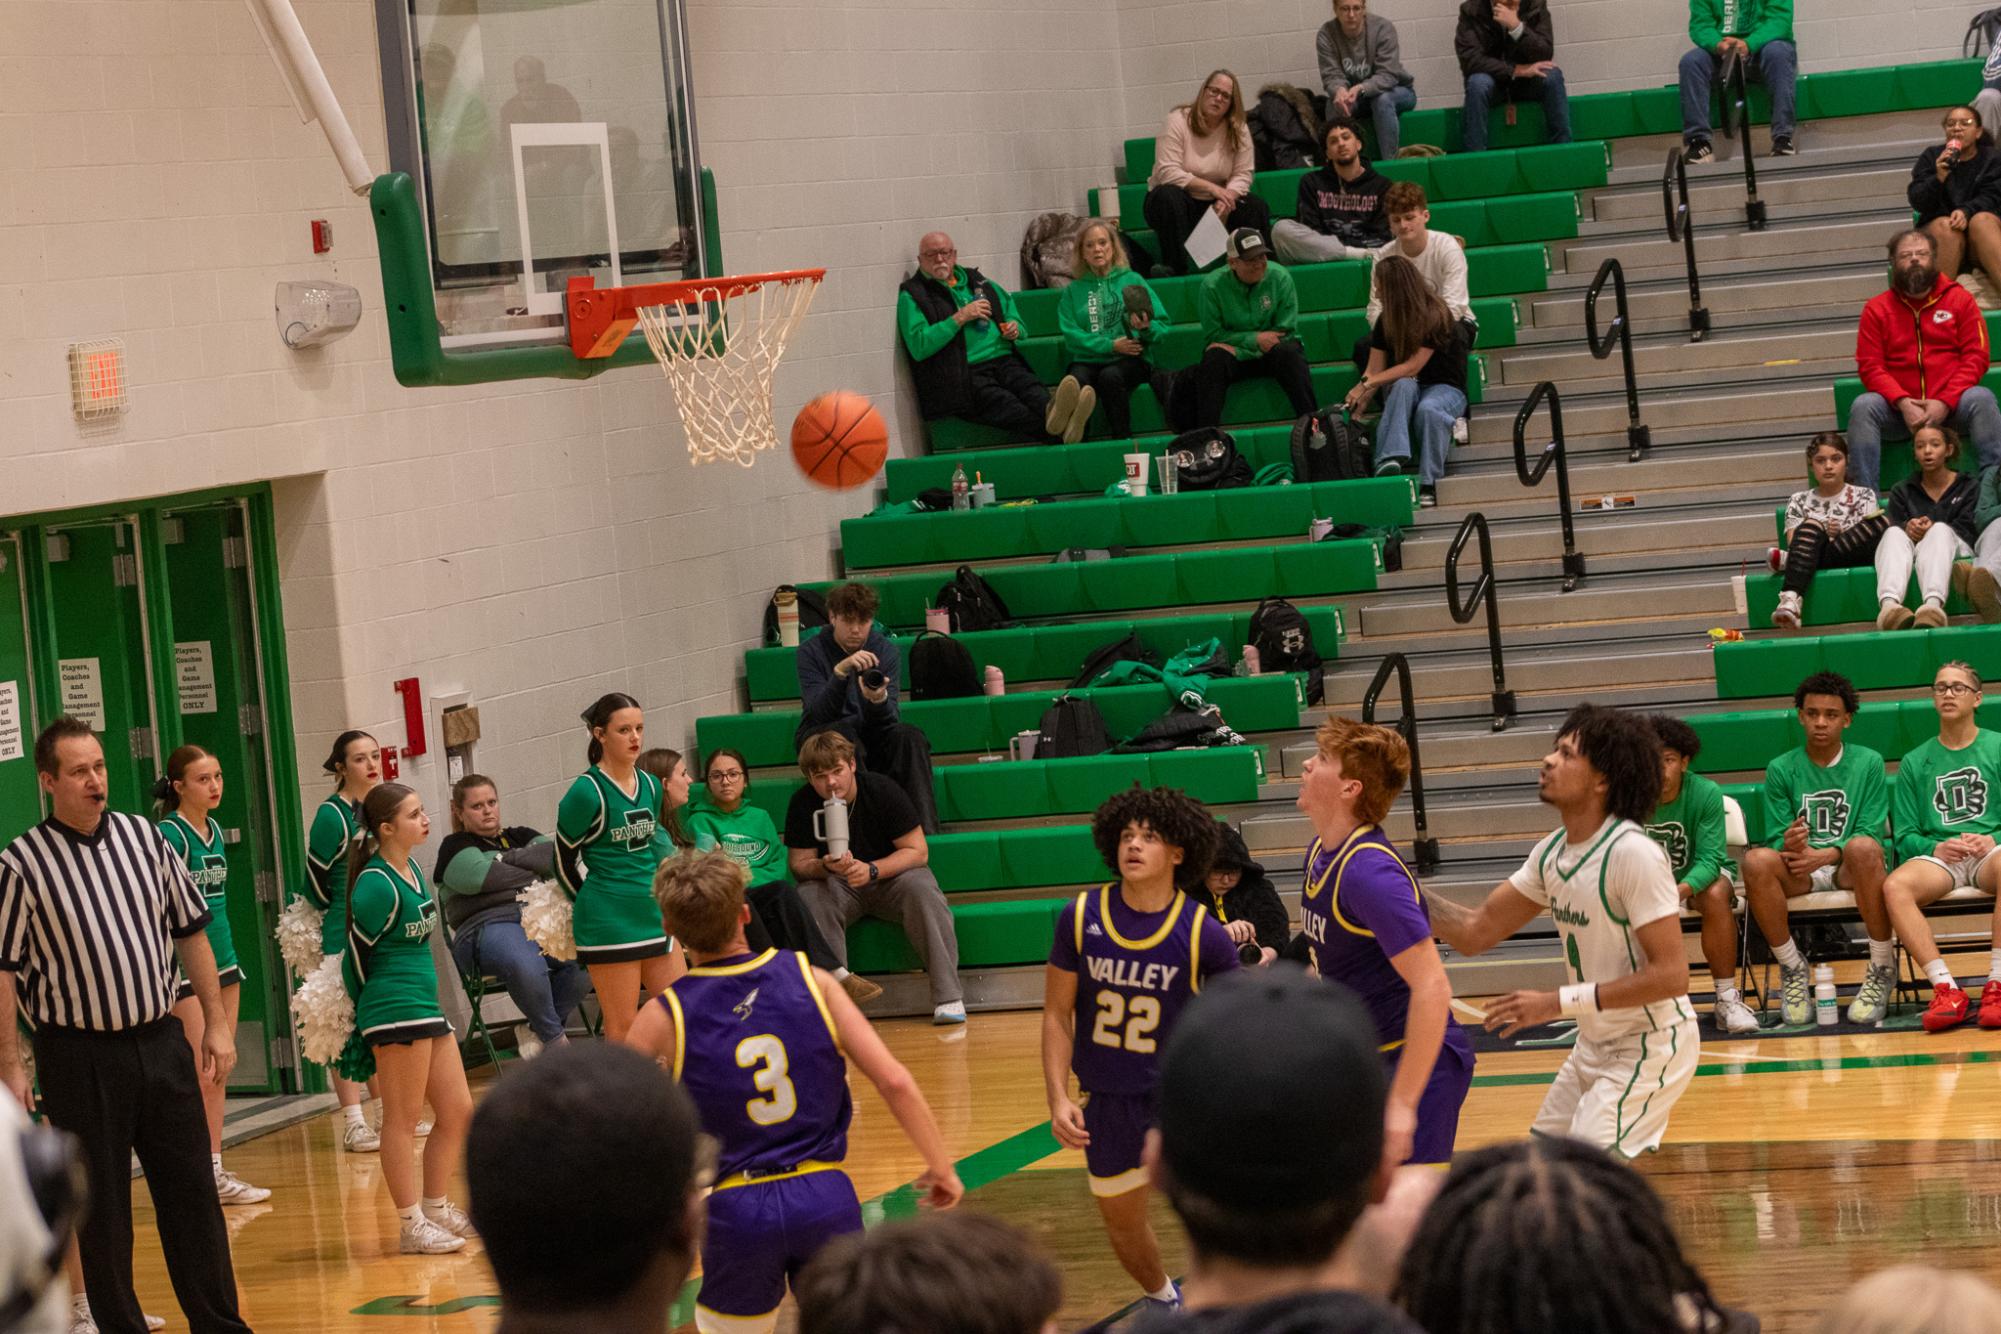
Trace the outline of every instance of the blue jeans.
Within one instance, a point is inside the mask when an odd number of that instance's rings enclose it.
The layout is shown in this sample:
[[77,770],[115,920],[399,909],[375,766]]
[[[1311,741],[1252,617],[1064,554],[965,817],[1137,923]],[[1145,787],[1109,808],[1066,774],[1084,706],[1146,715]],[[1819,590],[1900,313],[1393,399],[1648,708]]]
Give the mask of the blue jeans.
[[[1752,59],[1747,72],[1770,89],[1772,108],[1770,128],[1773,137],[1792,136],[1795,129],[1795,88],[1797,61],[1795,44],[1786,40],[1770,40]],[[1706,140],[1711,136],[1710,108],[1712,87],[1720,73],[1721,59],[1712,52],[1692,47],[1681,59],[1678,70],[1685,141]]]
[[[1508,82],[1514,101],[1539,96],[1545,113],[1547,143],[1562,143],[1571,141],[1567,94],[1561,69],[1552,68],[1546,76],[1514,79]],[[1463,151],[1473,152],[1487,150],[1489,111],[1499,82],[1493,76],[1483,72],[1466,76],[1462,131]]]
[[1378,464],[1386,459],[1410,460],[1412,433],[1416,434],[1419,452],[1420,485],[1434,488],[1443,474],[1452,439],[1452,424],[1467,411],[1467,396],[1462,390],[1448,385],[1434,385],[1420,389],[1415,378],[1407,376],[1394,381],[1386,393],[1376,439],[1375,458]]
[[452,942],[453,957],[463,973],[477,971],[497,976],[539,1040],[550,1043],[563,1035],[565,1022],[591,988],[587,970],[573,962],[551,959],[526,938],[518,919],[500,918],[477,924],[456,934]]
[[1414,109],[1417,101],[1414,89],[1407,85],[1398,85],[1389,91],[1360,97],[1356,101],[1357,118],[1365,112],[1374,120],[1377,160],[1395,158],[1400,148],[1400,113]]
[[[1849,481],[1875,489],[1880,475],[1881,441],[1886,434],[1895,439],[1909,439],[1910,432],[1901,413],[1880,394],[1864,393],[1851,404],[1847,433],[1849,445]],[[1977,385],[1963,392],[1957,407],[1946,421],[1963,439],[1971,439],[1982,467],[2001,463],[2001,407],[1992,391]]]

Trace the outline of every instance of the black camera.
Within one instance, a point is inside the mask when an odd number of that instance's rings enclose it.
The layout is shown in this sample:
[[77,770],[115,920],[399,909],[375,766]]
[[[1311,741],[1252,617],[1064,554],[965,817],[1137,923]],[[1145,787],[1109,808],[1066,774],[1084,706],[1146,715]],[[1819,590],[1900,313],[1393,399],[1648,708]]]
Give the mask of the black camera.
[[875,691],[884,689],[887,683],[886,673],[877,668],[872,668],[862,672],[861,681],[865,689]]

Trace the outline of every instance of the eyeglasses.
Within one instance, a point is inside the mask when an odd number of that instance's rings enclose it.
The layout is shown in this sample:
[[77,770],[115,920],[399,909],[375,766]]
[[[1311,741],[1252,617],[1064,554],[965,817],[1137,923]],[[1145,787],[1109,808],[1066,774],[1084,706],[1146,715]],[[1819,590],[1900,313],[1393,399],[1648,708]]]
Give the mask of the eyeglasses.
[[1980,693],[1979,688],[1960,682],[1938,682],[1933,684],[1932,691],[1935,695],[1956,697],[1972,695]]
[[920,251],[920,258],[927,259],[934,259],[955,257],[958,253],[956,248],[934,248]]
[[707,781],[711,783],[736,782],[744,781],[745,771],[738,769],[713,771],[707,775]]

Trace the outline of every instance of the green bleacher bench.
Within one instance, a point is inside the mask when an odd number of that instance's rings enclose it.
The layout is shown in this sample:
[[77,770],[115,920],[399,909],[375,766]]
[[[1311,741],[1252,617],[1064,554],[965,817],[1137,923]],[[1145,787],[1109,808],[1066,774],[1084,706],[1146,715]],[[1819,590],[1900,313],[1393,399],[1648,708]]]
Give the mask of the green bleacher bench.
[[[1135,620],[1098,620],[964,633],[956,636],[978,664],[999,667],[1007,680],[1016,683],[1073,679],[1090,652],[1134,633],[1164,659],[1211,638],[1219,639],[1232,654],[1249,639],[1249,612],[1200,614]],[[799,698],[795,647],[750,649],[745,655],[746,682],[753,703]],[[1309,623],[1317,651],[1324,660],[1336,660],[1346,631],[1341,607],[1324,605],[1298,608]],[[914,636],[891,636],[907,662]]]
[[[890,458],[885,471],[886,499],[893,504],[910,501],[925,489],[948,488],[954,469],[970,464],[982,480],[995,484],[997,500],[1005,501],[1067,495],[1101,495],[1124,476],[1123,454],[1130,452],[1160,452],[1173,437],[1163,432],[1126,439],[1088,441],[1073,445],[1034,445],[985,449],[971,460],[950,455]],[[1271,463],[1290,463],[1290,424],[1247,428],[1231,433],[1238,449],[1255,470]]]
[[[1773,758],[1805,743],[1795,710],[1789,707],[1698,715],[1685,718],[1701,739],[1701,752],[1694,767],[1704,774],[1763,770]],[[1929,698],[1891,702],[1866,703],[1845,733],[1846,740],[1875,750],[1894,763],[1915,747],[1939,734],[1938,716]],[[1985,702],[1977,710],[1977,722],[1986,729],[2001,726],[2001,700]]]
[[1045,504],[989,507],[977,510],[865,516],[841,522],[841,548],[845,567],[851,572],[869,568],[1011,558],[1052,554],[1072,548],[1181,546],[1305,535],[1315,517],[1347,523],[1408,525],[1413,513],[1410,479],[1398,476],[1342,481],[1071,500]]
[[[952,905],[960,969],[992,968],[1046,963],[1052,946],[1056,916],[1070,899],[1067,895],[1050,898],[1020,899]],[[868,917],[848,929],[849,966],[862,976],[919,971],[921,964],[901,927]]]
[[[1846,569],[1820,570],[1815,575],[1803,599],[1801,625],[1832,625],[1874,621],[1879,611],[1875,570],[1870,566]],[[1768,627],[1783,583],[1779,574],[1763,574],[1746,576],[1747,625],[1760,629]],[[1956,592],[1950,595],[1945,608],[1951,615],[1970,614],[1973,608]],[[1914,576],[1906,592],[1905,604],[1915,607],[1920,601]],[[1900,637],[1915,633],[1907,630]]]
[[[1014,735],[1038,727],[1043,714],[1061,691],[1035,691],[947,700],[902,702],[900,709],[902,720],[924,731],[936,755],[1003,752]],[[1304,679],[1296,674],[1276,673],[1254,677],[1215,679],[1208,683],[1207,696],[1234,730],[1243,733],[1279,731],[1298,727]],[[795,763],[798,751],[793,739],[801,718],[799,710],[774,710],[745,714],[708,716],[696,720],[698,748],[704,755],[725,747],[739,751],[753,768],[778,767]],[[1165,685],[1150,684],[1082,690],[1070,693],[1090,698],[1105,718],[1108,732],[1116,739],[1129,738],[1171,707],[1173,695]]]
[[[1278,545],[1131,556],[1110,560],[989,567],[980,571],[1017,619],[1028,620],[1217,603],[1242,603],[1272,596],[1292,598],[1374,590],[1382,559],[1376,541],[1358,539],[1306,542],[1303,533],[1299,542]],[[877,591],[881,603],[877,618],[893,629],[921,629],[925,611],[948,576],[934,571],[860,579]],[[835,585],[830,581],[805,585],[823,594]]]
[[1821,670],[1843,674],[1860,690],[1892,689],[1928,685],[1943,664],[1956,660],[1967,661],[1986,678],[2001,678],[2001,625],[1968,625],[1929,629],[1816,636],[1786,636],[1717,644],[1712,655],[1719,699],[1790,696],[1802,679]]

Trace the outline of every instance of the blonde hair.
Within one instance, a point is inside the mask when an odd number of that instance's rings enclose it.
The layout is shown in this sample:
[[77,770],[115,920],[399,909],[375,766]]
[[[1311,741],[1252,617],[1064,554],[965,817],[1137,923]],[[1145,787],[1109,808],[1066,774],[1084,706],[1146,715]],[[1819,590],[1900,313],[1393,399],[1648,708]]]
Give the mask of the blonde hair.
[[668,931],[691,950],[713,955],[729,944],[740,924],[748,878],[746,871],[723,852],[683,853],[659,864],[652,889]]
[[1812,1328],[1814,1334],[1985,1334],[2001,1327],[2001,1292],[1973,1274],[1918,1265],[1901,1265],[1879,1271],[1851,1286]]
[[800,750],[798,763],[802,773],[809,778],[835,770],[845,763],[853,763],[856,753],[853,743],[842,733],[827,730],[809,737]]
[[1096,218],[1087,221],[1077,235],[1073,264],[1073,276],[1081,279],[1091,275],[1091,269],[1085,258],[1084,251],[1085,242],[1094,231],[1102,231],[1108,236],[1112,247],[1112,259],[1108,271],[1130,266],[1130,260],[1122,242],[1118,228],[1107,219]]
[[1355,815],[1367,824],[1380,824],[1408,780],[1410,768],[1409,746],[1395,729],[1331,715],[1318,727],[1315,739],[1321,757],[1339,760],[1343,777],[1359,782],[1363,789],[1355,804]]
[[1178,109],[1186,111],[1191,132],[1198,136],[1207,136],[1218,127],[1206,121],[1203,109],[1203,94],[1219,74],[1231,80],[1231,107],[1228,118],[1233,130],[1233,141],[1238,147],[1250,142],[1241,81],[1231,70],[1219,68],[1210,72],[1201,83],[1194,98]]

